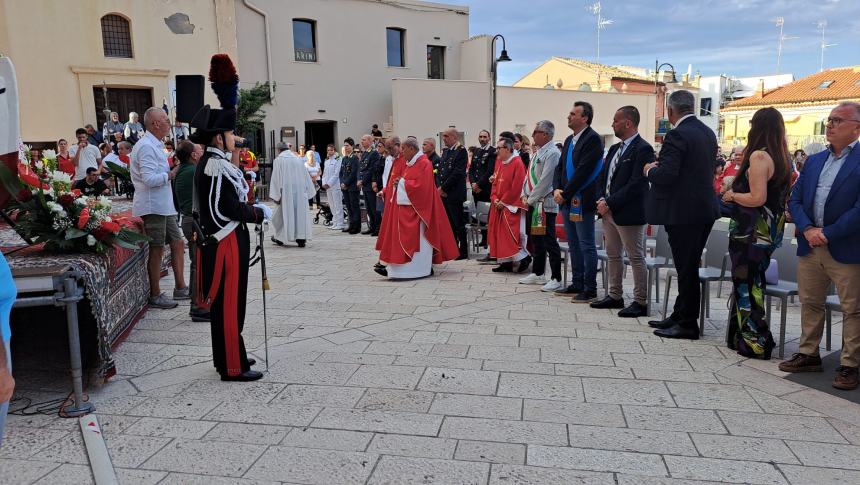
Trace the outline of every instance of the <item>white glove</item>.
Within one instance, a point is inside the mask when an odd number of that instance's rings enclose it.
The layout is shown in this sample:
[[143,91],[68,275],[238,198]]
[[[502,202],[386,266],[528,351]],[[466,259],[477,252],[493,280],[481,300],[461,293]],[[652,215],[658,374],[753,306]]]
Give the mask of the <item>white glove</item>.
[[254,172],[247,172],[247,173],[252,181],[255,181],[256,179],[256,173]]
[[267,221],[271,219],[273,214],[271,209],[267,206],[261,203],[256,203],[258,204],[254,204],[254,207],[261,209],[263,212],[264,221]]

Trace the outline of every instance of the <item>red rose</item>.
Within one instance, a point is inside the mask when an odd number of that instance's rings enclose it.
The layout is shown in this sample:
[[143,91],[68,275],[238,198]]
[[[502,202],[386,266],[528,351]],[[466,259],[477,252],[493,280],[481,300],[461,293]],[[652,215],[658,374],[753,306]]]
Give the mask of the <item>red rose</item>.
[[120,232],[121,228],[118,223],[114,222],[103,221],[100,225],[99,228],[107,231],[113,234],[117,234]]
[[32,199],[32,194],[31,189],[27,188],[23,188],[16,194],[15,199],[21,202],[26,202]]
[[90,216],[90,212],[89,207],[84,207],[80,214],[78,221],[77,228],[83,230],[86,225],[88,221]]
[[74,197],[70,194],[64,194],[58,198],[58,203],[61,205],[65,208],[67,208],[73,204],[74,202]]
[[81,196],[81,191],[78,189],[73,189],[71,192],[72,195],[77,198]]
[[99,241],[103,241],[112,235],[111,234],[110,231],[101,226],[92,231],[92,235]]

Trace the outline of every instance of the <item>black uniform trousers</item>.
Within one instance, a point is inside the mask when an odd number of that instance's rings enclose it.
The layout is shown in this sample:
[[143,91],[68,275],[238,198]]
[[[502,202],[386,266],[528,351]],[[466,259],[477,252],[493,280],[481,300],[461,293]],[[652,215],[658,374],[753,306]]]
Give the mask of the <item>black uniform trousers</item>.
[[[528,238],[533,244],[534,250],[533,269],[532,273],[539,276],[545,274],[546,260],[548,255],[550,263],[551,278],[561,282],[561,256],[560,247],[557,239],[555,225],[557,214],[546,212],[546,235],[535,235]],[[533,216],[534,207],[529,206],[526,223],[527,232],[530,230],[530,222]]]
[[[213,354],[213,363],[217,371],[224,376],[228,375],[228,352],[238,351],[238,362],[241,374],[251,369],[247,361],[246,348],[241,334],[245,319],[250,250],[249,232],[245,224],[241,224],[234,232],[237,255],[226,260],[220,278],[218,291],[210,306],[210,319]],[[197,270],[202,272],[202,294],[206,297],[212,287],[217,257],[217,251],[220,245],[233,244],[229,236],[217,244],[206,244],[198,247],[201,257],[201,266]],[[238,291],[235,307],[229,309],[225,302],[225,288],[228,278],[238,273]],[[228,311],[236,312],[237,328],[232,328],[224,321]]]
[[368,229],[372,232],[377,232],[379,228],[379,221],[377,217],[376,204],[377,196],[370,186],[364,186],[362,189],[363,197],[365,202],[366,212],[368,223]]
[[450,196],[446,197],[442,197],[443,204],[454,236],[458,244],[461,256],[468,256],[468,248],[466,228],[466,219],[463,204],[466,201],[459,199],[453,199]]
[[361,225],[360,202],[360,194],[359,189],[349,189],[344,192],[349,221],[349,227],[360,230]]
[[674,304],[673,311],[669,318],[683,327],[698,330],[697,320],[699,316],[701,291],[698,270],[700,266],[702,253],[712,228],[714,222],[703,224],[665,225],[674,261],[675,268],[678,274],[678,287],[679,293]]

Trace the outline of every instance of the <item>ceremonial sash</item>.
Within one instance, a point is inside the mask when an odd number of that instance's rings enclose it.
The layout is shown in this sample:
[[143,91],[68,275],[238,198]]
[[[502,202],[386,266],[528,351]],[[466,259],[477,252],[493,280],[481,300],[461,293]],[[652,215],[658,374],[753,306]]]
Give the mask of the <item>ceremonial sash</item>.
[[[543,198],[540,200],[533,210],[531,220],[529,221],[530,227],[530,231],[532,235],[546,235],[545,215],[543,209]],[[536,154],[535,160],[530,164],[526,184],[530,195],[539,181],[539,179],[535,170],[539,160]]]
[[[602,169],[604,160],[601,156],[594,169],[578,192],[571,198],[569,213],[569,221],[576,222],[582,221],[582,214],[581,191],[588,187],[596,180]],[[575,170],[572,157],[572,153],[574,148],[574,143],[570,142],[567,152],[566,167],[567,181],[571,180],[574,176]]]

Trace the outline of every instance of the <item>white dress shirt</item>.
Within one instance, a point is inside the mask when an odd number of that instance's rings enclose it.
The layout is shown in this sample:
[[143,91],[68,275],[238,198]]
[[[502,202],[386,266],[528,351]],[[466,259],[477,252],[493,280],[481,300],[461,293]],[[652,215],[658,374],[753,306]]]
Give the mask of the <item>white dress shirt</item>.
[[173,195],[169,175],[169,166],[162,142],[150,133],[146,133],[134,146],[130,156],[130,175],[136,191],[133,200],[132,215],[139,216],[153,214],[169,216],[177,214],[173,202]]

